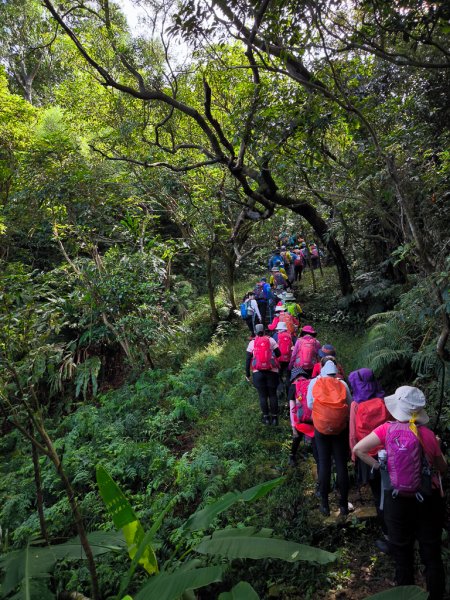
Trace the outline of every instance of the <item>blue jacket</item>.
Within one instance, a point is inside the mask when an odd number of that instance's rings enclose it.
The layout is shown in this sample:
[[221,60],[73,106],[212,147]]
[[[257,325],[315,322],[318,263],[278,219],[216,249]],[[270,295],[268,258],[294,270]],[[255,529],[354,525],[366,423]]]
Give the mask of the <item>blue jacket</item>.
[[268,262],[268,267],[270,271],[273,268],[277,262],[280,262],[282,267],[284,267],[284,260],[281,255],[277,254],[275,254],[270,258]]

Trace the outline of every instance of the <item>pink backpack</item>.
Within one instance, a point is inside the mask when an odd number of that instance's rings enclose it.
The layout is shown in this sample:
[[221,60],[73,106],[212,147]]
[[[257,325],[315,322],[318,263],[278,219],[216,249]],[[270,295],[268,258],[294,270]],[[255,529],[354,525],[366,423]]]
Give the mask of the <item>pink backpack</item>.
[[310,336],[305,336],[300,339],[299,344],[299,350],[295,360],[295,367],[300,367],[306,370],[311,370],[314,366],[318,359],[317,350],[317,343],[316,339]]
[[311,409],[307,406],[307,392],[310,380],[302,377],[299,377],[295,382],[296,393],[295,391],[296,404],[294,410],[293,419],[294,425],[297,423],[312,423],[312,413]]
[[270,370],[276,366],[271,347],[269,337],[265,336],[256,337],[254,344],[252,366],[252,370]]
[[289,332],[285,331],[281,331],[283,332],[278,333],[278,346],[280,351],[280,355],[278,358],[278,362],[284,362],[288,363],[290,360],[292,352],[292,338]]
[[389,426],[386,437],[385,444],[387,455],[387,468],[393,495],[402,495],[422,497],[422,493],[428,496],[431,492],[431,471],[424,453],[420,436],[420,426],[418,430],[418,437],[410,428],[409,423],[394,422]]

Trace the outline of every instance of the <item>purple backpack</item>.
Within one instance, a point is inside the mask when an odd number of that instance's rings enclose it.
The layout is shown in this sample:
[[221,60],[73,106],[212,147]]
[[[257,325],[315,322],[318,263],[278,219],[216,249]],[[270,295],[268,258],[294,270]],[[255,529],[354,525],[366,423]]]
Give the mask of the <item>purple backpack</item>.
[[416,496],[419,500],[431,493],[431,471],[424,453],[420,438],[414,434],[407,423],[394,422],[389,426],[386,437],[385,444],[387,455],[387,467],[393,496],[399,495]]

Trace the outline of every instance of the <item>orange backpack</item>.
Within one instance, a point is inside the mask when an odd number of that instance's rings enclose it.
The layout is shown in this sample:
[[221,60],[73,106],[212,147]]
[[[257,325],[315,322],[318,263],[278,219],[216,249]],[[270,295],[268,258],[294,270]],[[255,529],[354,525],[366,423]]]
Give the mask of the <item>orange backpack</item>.
[[345,385],[338,379],[326,376],[324,377],[319,377],[313,387],[313,396],[314,400],[313,404],[312,415],[314,427],[322,434],[333,435],[340,433],[344,430],[348,423],[349,417],[349,408],[346,399],[347,393]]

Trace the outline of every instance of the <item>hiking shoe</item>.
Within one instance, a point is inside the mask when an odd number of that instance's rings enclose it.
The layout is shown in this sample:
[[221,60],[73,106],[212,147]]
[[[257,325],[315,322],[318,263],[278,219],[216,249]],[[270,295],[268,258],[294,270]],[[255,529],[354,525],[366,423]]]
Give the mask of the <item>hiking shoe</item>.
[[288,460],[288,466],[294,468],[296,467],[296,461],[295,457],[291,454],[290,453]]
[[329,505],[327,504],[321,503],[319,507],[319,511],[320,511],[322,515],[327,517],[330,516],[330,512]]
[[262,417],[261,419],[263,424],[267,426],[271,424],[271,420],[269,415],[262,415]]
[[271,424],[274,426],[278,426],[279,422],[278,420],[278,416],[276,415],[274,416],[272,416]]
[[389,543],[384,540],[378,539],[376,540],[375,541],[375,546],[383,553],[387,555],[391,555],[391,551]]

